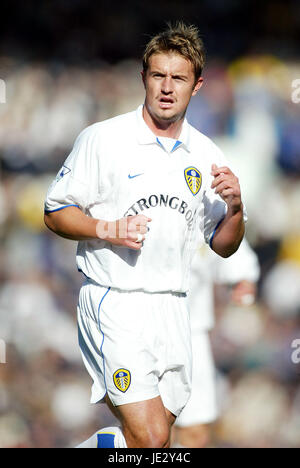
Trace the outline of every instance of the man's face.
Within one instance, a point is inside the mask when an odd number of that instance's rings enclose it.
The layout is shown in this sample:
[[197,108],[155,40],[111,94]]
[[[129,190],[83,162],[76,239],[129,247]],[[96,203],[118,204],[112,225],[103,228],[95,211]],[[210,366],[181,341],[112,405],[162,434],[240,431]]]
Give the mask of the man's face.
[[147,71],[142,73],[146,94],[145,105],[148,112],[156,122],[175,122],[183,117],[190,100],[191,96],[195,95],[201,86],[203,81],[200,77],[196,83],[192,63],[179,54],[171,52],[172,53],[162,53],[154,54],[150,57]]

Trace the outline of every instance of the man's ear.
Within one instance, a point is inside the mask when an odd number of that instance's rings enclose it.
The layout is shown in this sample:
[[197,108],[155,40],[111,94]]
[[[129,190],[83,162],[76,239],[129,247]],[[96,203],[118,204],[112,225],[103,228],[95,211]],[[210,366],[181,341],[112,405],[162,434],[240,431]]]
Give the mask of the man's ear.
[[193,91],[192,96],[196,95],[199,90],[201,87],[203,83],[203,81],[204,81],[202,77],[199,77],[196,82],[194,86],[194,90]]
[[146,74],[144,70],[143,70],[139,73],[141,73],[142,80],[144,85],[145,88],[146,86],[146,82],[145,84],[146,78]]

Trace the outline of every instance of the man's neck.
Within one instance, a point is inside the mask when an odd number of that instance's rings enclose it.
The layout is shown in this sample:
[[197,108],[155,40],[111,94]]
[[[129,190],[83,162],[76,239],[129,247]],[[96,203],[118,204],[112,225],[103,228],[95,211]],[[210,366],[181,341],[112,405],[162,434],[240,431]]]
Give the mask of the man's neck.
[[181,132],[184,119],[184,116],[180,119],[173,122],[167,121],[158,121],[150,114],[145,105],[144,104],[142,114],[145,122],[150,129],[156,136],[160,136],[165,137],[177,139],[179,138]]

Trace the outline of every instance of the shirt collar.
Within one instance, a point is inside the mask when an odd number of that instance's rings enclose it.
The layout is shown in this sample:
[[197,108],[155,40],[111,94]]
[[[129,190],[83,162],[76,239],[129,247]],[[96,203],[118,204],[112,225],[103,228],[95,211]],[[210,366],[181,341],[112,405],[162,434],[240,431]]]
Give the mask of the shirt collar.
[[[159,144],[157,141],[157,137],[150,129],[146,123],[142,115],[143,105],[141,105],[137,108],[136,112],[138,127],[138,132],[137,136],[139,144]],[[181,147],[185,148],[190,153],[190,126],[185,118],[183,122],[182,129],[179,137],[176,144],[176,148]]]

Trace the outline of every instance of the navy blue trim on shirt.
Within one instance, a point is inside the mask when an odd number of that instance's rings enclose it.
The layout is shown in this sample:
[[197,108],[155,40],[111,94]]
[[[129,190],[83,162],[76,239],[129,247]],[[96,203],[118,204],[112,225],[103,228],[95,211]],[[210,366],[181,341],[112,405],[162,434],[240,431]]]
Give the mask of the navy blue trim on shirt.
[[44,210],[45,213],[50,213],[59,211],[68,207],[73,207],[71,206],[78,207],[79,209],[79,205],[73,204],[68,204],[70,205],[66,205],[54,210]]
[[212,242],[215,235],[216,231],[224,219],[226,217],[223,217],[217,224],[214,230],[210,240],[209,243],[210,248],[212,249]]

